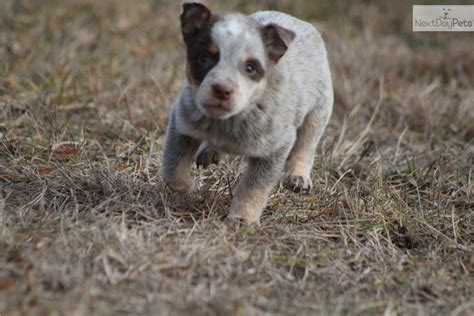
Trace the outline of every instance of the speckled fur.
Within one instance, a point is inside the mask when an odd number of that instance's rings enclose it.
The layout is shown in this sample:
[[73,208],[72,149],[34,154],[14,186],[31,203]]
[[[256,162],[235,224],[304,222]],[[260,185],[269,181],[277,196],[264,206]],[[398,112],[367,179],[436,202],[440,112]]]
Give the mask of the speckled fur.
[[[202,87],[187,82],[171,111],[163,157],[162,175],[164,179],[172,188],[183,191],[192,190],[192,183],[185,187],[174,187],[173,183],[189,183],[188,179],[176,179],[184,175],[188,176],[190,167],[189,156],[195,154],[200,143],[207,142],[208,149],[249,158],[249,169],[238,185],[229,216],[242,219],[249,224],[258,222],[272,188],[284,170],[289,183],[297,189],[308,189],[312,186],[310,176],[316,147],[330,118],[333,102],[333,92],[330,73],[324,44],[320,35],[312,25],[280,12],[259,12],[247,17],[237,14],[228,14],[220,16],[220,20],[233,19],[233,30],[238,29],[237,21],[248,21],[241,24],[243,29],[254,28],[254,32],[258,33],[260,27],[270,24],[275,24],[293,32],[297,36],[289,43],[287,52],[274,65],[269,61],[267,55],[265,85],[253,95],[241,110],[224,119],[209,117],[196,103],[196,95],[203,92]],[[223,76],[227,74],[220,69],[209,71],[209,76]],[[216,67],[226,67],[228,72],[232,72],[232,65],[220,63]],[[249,45],[235,40],[230,46],[241,45]],[[255,36],[247,39],[255,42]],[[254,44],[262,48],[262,42]],[[233,40],[229,34],[229,41]]]

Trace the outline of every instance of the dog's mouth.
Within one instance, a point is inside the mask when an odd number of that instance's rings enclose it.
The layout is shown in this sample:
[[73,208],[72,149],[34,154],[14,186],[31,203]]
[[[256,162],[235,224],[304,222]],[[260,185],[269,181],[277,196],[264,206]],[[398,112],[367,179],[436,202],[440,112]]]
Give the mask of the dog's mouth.
[[204,114],[207,116],[214,118],[220,118],[227,115],[231,112],[232,108],[233,107],[229,104],[221,101],[219,102],[213,102],[205,103],[203,104],[203,108],[205,112]]
[[221,109],[230,111],[232,107],[232,106],[229,102],[219,101],[213,101],[215,102],[210,101],[212,102],[207,102],[202,105],[206,108],[219,108]]

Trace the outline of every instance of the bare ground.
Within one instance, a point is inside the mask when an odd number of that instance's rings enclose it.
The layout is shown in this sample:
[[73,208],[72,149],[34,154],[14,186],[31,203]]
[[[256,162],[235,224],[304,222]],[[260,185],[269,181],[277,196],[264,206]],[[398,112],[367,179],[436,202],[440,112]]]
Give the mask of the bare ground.
[[349,5],[341,1],[322,2],[294,1],[220,1],[215,8],[248,12],[260,9],[279,9],[316,23],[327,42],[335,88],[335,111],[318,151],[313,174],[314,190],[308,195],[294,194],[277,186],[263,215],[261,227],[233,228],[223,222],[234,186],[242,171],[241,160],[230,157],[223,164],[206,171],[194,170],[200,189],[187,197],[166,190],[157,174],[168,109],[181,86],[184,75],[184,52],[177,20],[179,5],[164,1],[54,1],[8,0],[0,2],[0,315],[43,314],[265,314],[364,314],[472,315],[474,311],[474,207],[473,163],[474,159],[474,34],[411,33],[411,3],[367,2]]

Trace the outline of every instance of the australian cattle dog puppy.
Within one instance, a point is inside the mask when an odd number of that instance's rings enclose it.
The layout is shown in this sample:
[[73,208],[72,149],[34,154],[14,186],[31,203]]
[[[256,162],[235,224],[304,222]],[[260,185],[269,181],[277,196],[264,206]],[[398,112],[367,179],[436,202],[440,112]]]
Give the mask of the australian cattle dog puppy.
[[207,7],[199,3],[185,3],[180,17],[187,58],[186,81],[180,94],[170,113],[161,171],[163,179],[172,189],[182,192],[191,192],[195,186],[190,171],[193,161],[204,168],[211,163],[217,163],[221,153],[243,156],[248,159],[248,170],[241,178],[233,195],[229,218],[248,224],[258,223],[272,189],[283,173],[289,188],[299,191],[306,191],[312,189],[311,172],[316,148],[330,118],[333,104],[333,90],[325,46],[320,34],[313,25],[277,11],[259,12],[248,16],[236,13],[213,14]]

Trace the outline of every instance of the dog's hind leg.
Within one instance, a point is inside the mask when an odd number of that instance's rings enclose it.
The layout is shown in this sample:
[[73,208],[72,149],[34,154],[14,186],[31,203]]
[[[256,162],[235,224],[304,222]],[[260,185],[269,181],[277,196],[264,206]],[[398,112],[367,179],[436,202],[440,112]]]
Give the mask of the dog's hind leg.
[[203,167],[205,170],[209,165],[213,164],[217,165],[219,162],[221,157],[220,153],[213,149],[208,146],[207,142],[203,142],[200,146],[198,150],[195,158],[195,162],[197,167]]
[[309,191],[312,187],[311,172],[315,156],[316,148],[325,129],[329,120],[329,115],[322,115],[320,110],[314,109],[306,115],[303,123],[297,131],[297,138],[287,160],[285,170],[286,176],[285,183],[288,188],[295,191]]

